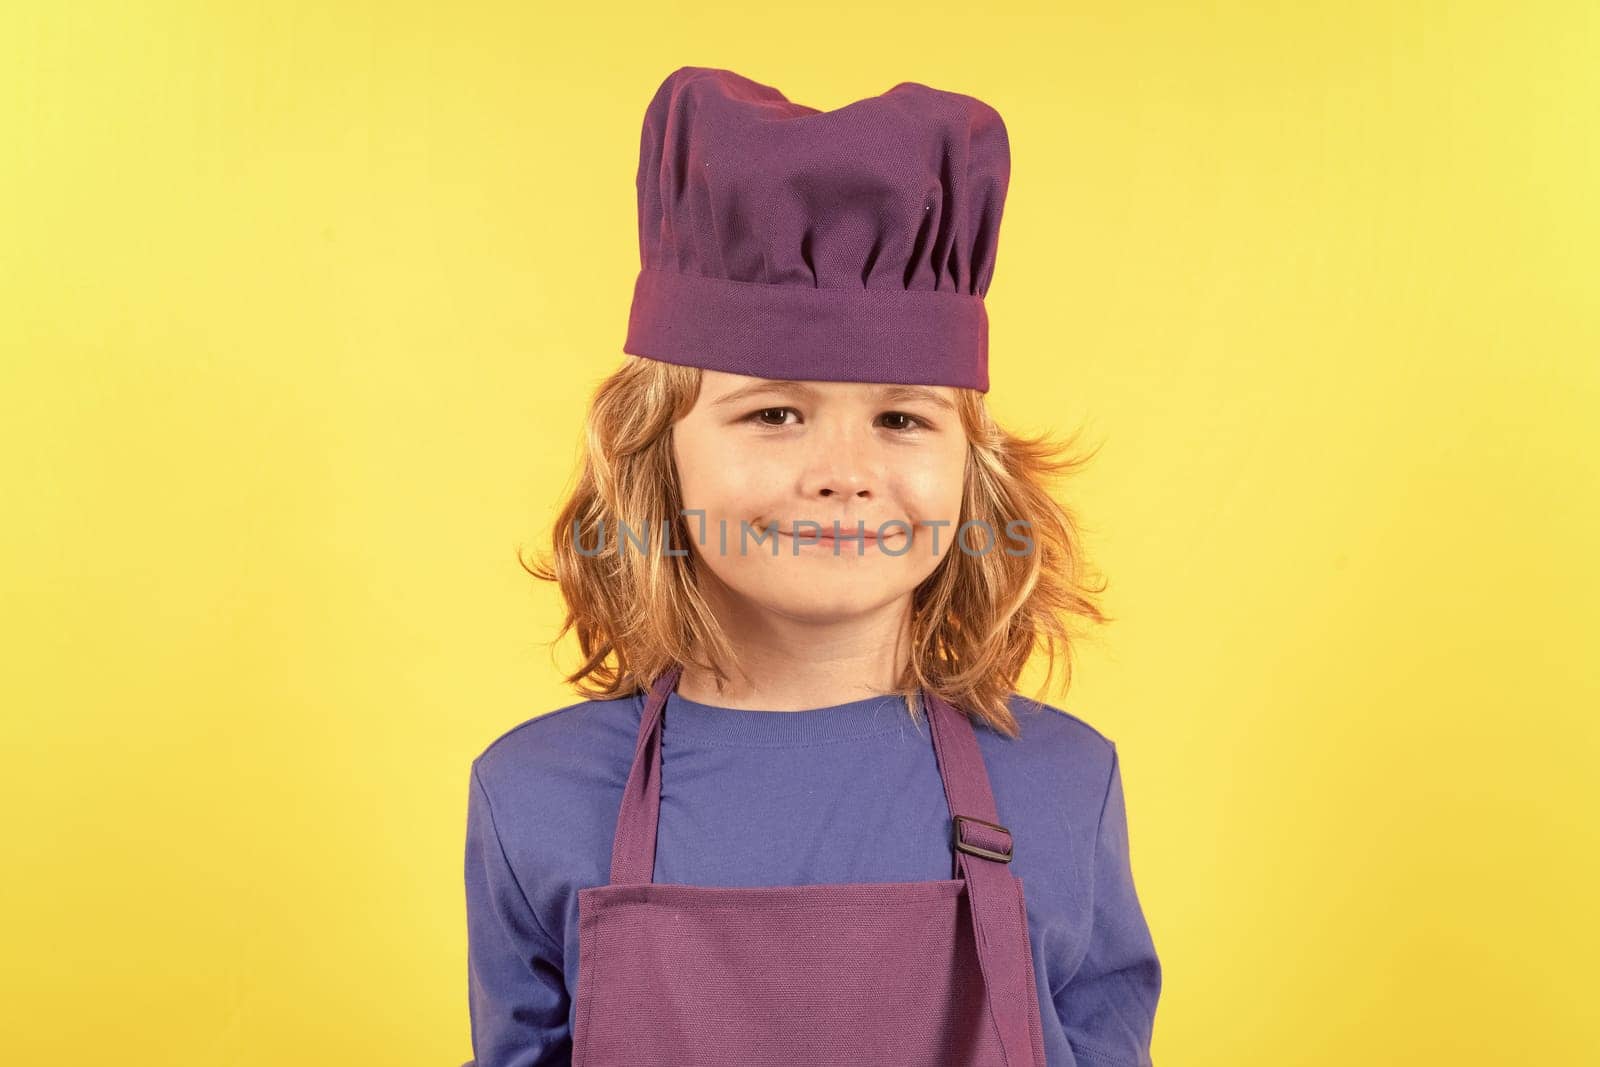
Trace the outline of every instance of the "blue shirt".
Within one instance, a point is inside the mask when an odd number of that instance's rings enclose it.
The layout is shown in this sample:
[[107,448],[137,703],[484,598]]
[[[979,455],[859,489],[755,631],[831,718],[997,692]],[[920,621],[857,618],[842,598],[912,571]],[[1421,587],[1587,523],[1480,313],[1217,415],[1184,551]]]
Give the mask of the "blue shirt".
[[[663,719],[661,801],[653,882],[712,886],[742,886],[937,880],[954,877],[948,809],[926,722],[913,723],[900,696],[881,696],[805,711],[769,712],[722,708],[687,700],[673,692]],[[497,738],[471,764],[465,858],[469,1005],[474,1059],[466,1067],[527,1067],[570,1063],[577,970],[577,892],[609,881],[613,837],[644,704],[643,693],[617,700],[580,702],[526,721]],[[1012,694],[1010,705],[1022,731],[1014,741],[973,720],[1000,818],[1014,836],[1011,872],[1022,880],[1048,1067],[1151,1067],[1149,1049],[1162,972],[1132,879],[1119,757],[1114,743],[1071,714]]]

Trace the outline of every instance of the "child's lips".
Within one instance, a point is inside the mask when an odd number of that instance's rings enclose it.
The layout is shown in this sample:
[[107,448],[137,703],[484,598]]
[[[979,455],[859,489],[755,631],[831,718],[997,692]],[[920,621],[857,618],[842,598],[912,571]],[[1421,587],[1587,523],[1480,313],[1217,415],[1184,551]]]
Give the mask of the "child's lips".
[[[818,541],[861,541],[872,543],[880,540],[880,534],[873,529],[848,527],[841,523],[836,537],[831,525],[816,530],[808,529],[802,531],[805,537]],[[780,529],[776,532],[792,537],[801,536],[799,531]],[[890,536],[903,532],[897,529],[890,532]]]

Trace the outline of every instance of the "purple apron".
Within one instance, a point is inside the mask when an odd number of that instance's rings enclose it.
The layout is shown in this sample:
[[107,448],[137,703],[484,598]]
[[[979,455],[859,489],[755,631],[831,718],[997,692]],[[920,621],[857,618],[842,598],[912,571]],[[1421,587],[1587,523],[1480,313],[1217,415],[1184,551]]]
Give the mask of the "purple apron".
[[624,793],[614,842],[610,883],[579,890],[579,969],[573,1040],[573,1067],[899,1067],[1046,1067],[1022,884],[1009,870],[1011,835],[1000,825],[974,729],[968,717],[924,690],[923,701],[952,819],[954,878],[934,881],[739,887],[652,884],[661,781],[661,735],[664,705],[682,669],[675,665],[654,682],[642,714],[634,759]]

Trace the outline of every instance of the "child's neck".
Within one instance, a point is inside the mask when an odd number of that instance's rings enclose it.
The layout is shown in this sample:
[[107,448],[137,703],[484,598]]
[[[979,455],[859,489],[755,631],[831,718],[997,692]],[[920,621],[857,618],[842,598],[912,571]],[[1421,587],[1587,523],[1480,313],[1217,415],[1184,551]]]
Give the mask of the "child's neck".
[[908,604],[887,606],[881,611],[823,624],[773,616],[757,611],[718,612],[739,661],[725,666],[733,676],[723,680],[720,690],[713,674],[686,664],[675,688],[679,695],[695,702],[737,709],[788,711],[833,706],[895,691],[909,654]]

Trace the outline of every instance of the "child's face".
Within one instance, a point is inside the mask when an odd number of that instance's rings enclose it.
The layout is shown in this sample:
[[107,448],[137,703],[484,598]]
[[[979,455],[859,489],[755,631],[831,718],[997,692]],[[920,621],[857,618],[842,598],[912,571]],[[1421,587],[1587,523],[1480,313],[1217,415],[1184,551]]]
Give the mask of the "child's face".
[[[811,381],[788,384],[705,369],[697,404],[673,429],[673,445],[693,551],[726,587],[754,607],[800,620],[823,622],[876,611],[910,594],[951,547],[959,524],[968,446],[951,387]],[[838,519],[840,539],[833,540],[833,521]]]

